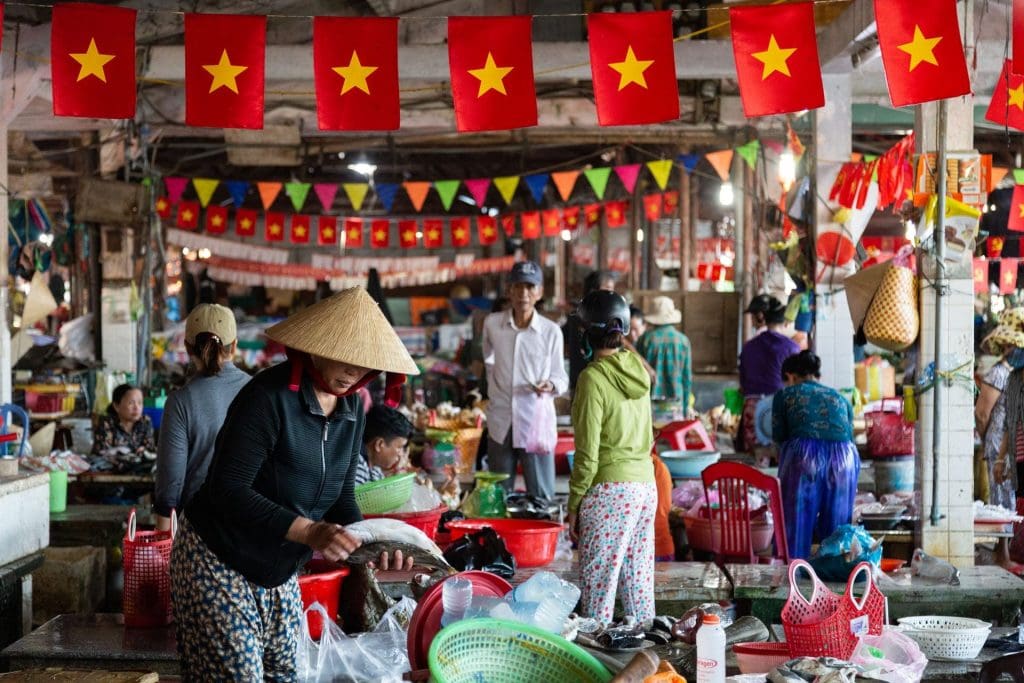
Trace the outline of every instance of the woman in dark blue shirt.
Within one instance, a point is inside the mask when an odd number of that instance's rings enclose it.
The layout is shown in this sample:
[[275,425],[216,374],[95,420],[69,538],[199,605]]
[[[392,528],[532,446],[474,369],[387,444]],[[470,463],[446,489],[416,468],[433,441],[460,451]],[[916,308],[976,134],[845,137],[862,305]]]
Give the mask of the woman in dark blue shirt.
[[853,442],[852,405],[835,390],[819,384],[821,360],[809,350],[786,358],[782,366],[782,374],[787,387],[775,394],[773,401],[772,439],[780,445],[779,472],[788,545],[791,558],[808,558],[815,535],[819,541],[832,533],[838,526],[850,523],[860,466],[859,454]]

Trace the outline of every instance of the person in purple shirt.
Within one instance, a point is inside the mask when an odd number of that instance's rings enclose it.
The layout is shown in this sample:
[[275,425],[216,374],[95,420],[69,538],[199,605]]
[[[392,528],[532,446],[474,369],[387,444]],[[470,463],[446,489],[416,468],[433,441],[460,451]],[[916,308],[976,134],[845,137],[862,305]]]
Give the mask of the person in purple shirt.
[[770,444],[758,445],[755,432],[755,410],[758,403],[763,397],[772,395],[783,388],[781,369],[786,358],[800,352],[799,345],[779,331],[785,322],[786,306],[774,297],[758,295],[747,309],[756,319],[763,317],[765,329],[745,343],[740,355],[739,371],[740,389],[744,397],[744,404],[737,447],[738,451],[753,453],[758,464],[767,464],[772,448]]

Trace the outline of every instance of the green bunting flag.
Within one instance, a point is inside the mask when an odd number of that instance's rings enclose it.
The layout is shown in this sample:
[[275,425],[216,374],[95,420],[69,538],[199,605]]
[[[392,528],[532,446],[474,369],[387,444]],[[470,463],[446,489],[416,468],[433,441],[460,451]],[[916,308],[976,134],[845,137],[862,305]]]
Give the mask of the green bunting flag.
[[449,211],[461,181],[459,180],[438,180],[433,183],[436,190],[440,198],[445,211]]
[[301,182],[289,182],[284,185],[285,192],[291,201],[296,212],[301,212],[308,194],[311,187],[311,183]]
[[755,139],[748,142],[743,145],[737,147],[736,151],[752,169],[756,168],[757,159],[760,148],[760,141]]
[[1014,180],[1016,184],[1024,184],[1024,169],[1014,169],[1013,172]]
[[594,191],[598,199],[603,199],[612,168],[610,167],[599,167],[584,170],[584,174]]

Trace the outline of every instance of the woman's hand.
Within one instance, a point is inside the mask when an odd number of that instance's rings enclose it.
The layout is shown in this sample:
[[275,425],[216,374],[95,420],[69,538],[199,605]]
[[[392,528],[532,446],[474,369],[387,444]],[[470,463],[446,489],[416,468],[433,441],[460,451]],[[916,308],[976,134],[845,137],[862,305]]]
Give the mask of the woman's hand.
[[347,532],[343,526],[324,521],[315,522],[299,517],[293,525],[287,536],[289,540],[303,543],[318,551],[327,559],[334,562],[341,562],[347,560],[350,554],[356,550],[361,544],[361,539]]
[[411,570],[414,565],[414,558],[410,556],[406,558],[401,550],[395,549],[391,555],[386,551],[381,553],[378,563],[367,563],[372,568],[378,568],[385,571],[390,569],[399,570]]
[[577,527],[578,521],[576,512],[569,512],[565,522],[569,528],[570,537],[572,541],[578,543],[578,534]]

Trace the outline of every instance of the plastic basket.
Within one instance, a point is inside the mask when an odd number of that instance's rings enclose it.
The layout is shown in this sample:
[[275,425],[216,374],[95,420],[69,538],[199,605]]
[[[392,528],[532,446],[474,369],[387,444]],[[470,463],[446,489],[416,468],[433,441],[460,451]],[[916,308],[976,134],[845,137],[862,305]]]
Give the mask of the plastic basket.
[[170,516],[172,527],[170,531],[136,531],[136,510],[132,508],[129,515],[127,532],[123,540],[123,563],[124,579],[123,602],[124,624],[129,627],[156,627],[168,625],[172,620],[170,593],[169,565],[173,540],[177,530],[176,516],[173,509]]
[[476,683],[483,680],[489,683],[521,683],[525,681],[571,681],[575,683],[605,683],[613,677],[599,661],[576,645],[542,629],[520,623],[493,619],[470,619],[457,622],[440,631],[433,640],[428,657],[430,673],[436,683]]
[[456,430],[454,442],[459,448],[460,459],[456,464],[456,474],[471,474],[475,472],[476,468],[476,460],[483,433],[483,428],[471,427],[467,427]]
[[412,494],[415,477],[415,473],[403,473],[372,482],[368,482],[355,487],[355,496],[358,507],[363,514],[380,514],[390,512],[400,507],[408,501]]
[[[903,411],[903,399],[882,399],[879,409],[867,412],[864,415],[869,455],[873,457],[895,456],[915,453],[915,423],[906,421]],[[887,411],[887,403],[890,407]]]
[[925,656],[930,660],[961,661],[975,659],[982,650],[990,632],[991,624],[977,619],[941,616],[917,616],[897,619],[902,632],[916,642]]

